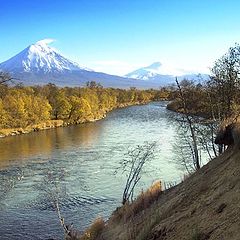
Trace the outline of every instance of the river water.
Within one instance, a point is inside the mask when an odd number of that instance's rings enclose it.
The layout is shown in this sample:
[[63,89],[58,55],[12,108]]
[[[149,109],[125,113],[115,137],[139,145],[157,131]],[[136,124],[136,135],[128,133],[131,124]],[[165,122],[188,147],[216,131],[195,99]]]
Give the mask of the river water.
[[[105,119],[92,123],[54,129],[0,139],[0,236],[1,240],[9,239],[13,240],[42,239],[62,239],[62,230],[56,213],[51,203],[51,198],[60,192],[59,201],[61,212],[67,223],[74,223],[75,228],[82,230],[88,226],[92,220],[99,216],[107,218],[111,213],[121,202],[121,196],[126,178],[123,174],[113,174],[119,166],[119,161],[124,158],[128,149],[145,142],[157,142],[154,157],[147,167],[147,173],[143,175],[142,181],[137,191],[144,189],[156,180],[173,181],[178,181],[183,175],[184,170],[177,161],[176,143],[177,133],[176,123],[172,120],[175,113],[166,110],[166,102],[155,102],[145,105],[128,107],[110,112]],[[56,187],[52,187],[46,180],[53,179],[57,182]]]

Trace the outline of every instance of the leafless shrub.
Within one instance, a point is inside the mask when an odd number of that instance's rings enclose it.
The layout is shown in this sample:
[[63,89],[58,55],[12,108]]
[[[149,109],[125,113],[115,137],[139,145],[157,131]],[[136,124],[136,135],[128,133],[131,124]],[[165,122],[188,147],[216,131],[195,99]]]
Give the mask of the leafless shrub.
[[60,199],[62,194],[65,194],[66,189],[61,186],[63,185],[60,184],[64,178],[64,175],[62,171],[62,174],[56,176],[53,172],[48,172],[47,178],[45,178],[45,186],[46,186],[45,190],[49,197],[53,206],[57,213],[59,221],[64,231],[65,236],[66,235],[70,232],[69,231],[65,223],[64,219],[61,214],[59,204]]
[[66,195],[66,189],[64,184],[63,184],[65,176],[65,172],[64,171],[56,172],[49,171],[44,178],[43,184],[40,187],[42,191],[46,194],[46,196],[50,201],[53,207],[57,214],[59,222],[63,230],[64,238],[64,239],[69,240],[75,240],[79,239],[79,232],[73,229],[72,223],[71,225],[67,225],[64,218],[61,213],[60,206],[60,202],[62,198]]
[[[210,117],[206,119],[205,118],[193,115],[192,114],[191,110],[189,110],[190,99],[192,99],[188,97],[189,90],[191,93],[191,85],[184,87],[176,78],[176,82],[178,89],[180,102],[182,106],[182,110],[183,114],[178,114],[175,120],[177,121],[179,126],[178,131],[180,140],[177,144],[178,147],[180,160],[182,164],[186,169],[186,171],[190,174],[200,168],[203,164],[217,156],[218,156],[220,151],[217,146],[214,142],[216,133],[219,123],[219,119],[215,115],[213,110]],[[210,107],[211,105],[211,100],[209,97]]]
[[195,169],[199,169],[201,165],[200,161],[201,161],[199,153],[199,150],[197,138],[195,123],[193,120],[193,119],[189,114],[188,108],[186,95],[185,95],[183,90],[182,87],[178,81],[177,77],[176,79],[176,83],[178,88],[179,96],[180,99],[182,104],[183,109],[183,113],[184,113],[182,117],[182,121],[179,121],[180,125],[181,123],[182,128],[184,128],[186,133],[188,133],[189,137],[187,138],[188,137],[185,138],[187,145],[188,143],[189,149],[190,149],[194,167]]
[[133,201],[135,188],[139,182],[141,178],[144,171],[144,166],[152,160],[154,151],[156,144],[156,142],[152,143],[146,143],[143,145],[138,145],[138,146],[134,148],[129,150],[125,158],[121,161],[120,162],[120,166],[117,170],[116,172],[120,169],[121,169],[123,174],[126,174],[127,178],[123,193],[122,199],[122,203],[123,205],[128,202]]

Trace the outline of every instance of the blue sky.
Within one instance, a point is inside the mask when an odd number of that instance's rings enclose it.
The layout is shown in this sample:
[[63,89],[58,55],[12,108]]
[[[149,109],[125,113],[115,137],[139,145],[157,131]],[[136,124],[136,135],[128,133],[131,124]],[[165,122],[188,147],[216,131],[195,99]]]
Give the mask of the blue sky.
[[57,40],[50,45],[55,47],[65,56],[85,66],[98,71],[122,75],[139,67],[149,65],[153,62],[159,61],[174,68],[184,69],[188,71],[197,71],[206,72],[216,59],[226,52],[229,47],[240,41],[240,1],[236,0],[129,0],[20,0],[0,0],[0,62],[5,61],[29,45],[45,38],[51,38]]

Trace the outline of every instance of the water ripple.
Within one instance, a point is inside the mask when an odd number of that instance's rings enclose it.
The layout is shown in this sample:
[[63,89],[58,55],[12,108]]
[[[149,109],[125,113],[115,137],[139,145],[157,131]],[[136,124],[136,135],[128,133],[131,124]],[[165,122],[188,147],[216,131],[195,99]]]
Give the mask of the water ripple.
[[[59,199],[59,206],[61,210],[65,210],[74,209],[82,207],[85,207],[89,205],[98,205],[103,204],[116,202],[116,199],[109,197],[104,197],[84,196],[79,196],[75,195],[77,196],[69,196]],[[33,201],[24,206],[27,209],[33,209],[46,210],[55,211],[54,205],[51,201],[50,199],[42,198],[43,199]]]

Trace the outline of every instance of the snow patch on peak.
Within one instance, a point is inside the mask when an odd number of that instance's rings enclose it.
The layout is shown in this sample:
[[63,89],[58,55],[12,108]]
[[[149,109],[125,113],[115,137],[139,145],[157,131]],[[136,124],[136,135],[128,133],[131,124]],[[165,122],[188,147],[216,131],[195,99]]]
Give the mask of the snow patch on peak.
[[52,52],[54,52],[56,51],[52,48],[46,45],[42,44],[33,44],[29,46],[28,49],[29,54],[36,54],[36,55],[38,54],[43,56],[44,54],[48,54]]

